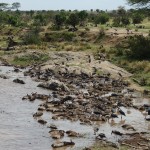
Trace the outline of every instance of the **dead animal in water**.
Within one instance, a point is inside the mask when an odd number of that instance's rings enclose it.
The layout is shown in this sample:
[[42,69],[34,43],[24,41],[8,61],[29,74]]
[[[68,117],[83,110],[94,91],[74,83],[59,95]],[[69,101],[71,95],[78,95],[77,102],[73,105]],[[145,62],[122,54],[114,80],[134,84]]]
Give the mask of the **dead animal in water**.
[[24,84],[26,83],[22,80],[18,79],[14,79],[13,82],[23,84]]
[[122,128],[129,130],[132,129],[134,131],[136,131],[134,127],[128,124],[124,124],[123,126],[122,124]]
[[43,113],[41,112],[35,112],[37,113],[33,114],[33,117],[39,117],[43,115]]
[[112,130],[111,134],[115,134],[121,136],[124,134],[120,132],[115,130]]
[[57,129],[57,126],[53,124],[50,125],[46,127],[53,129]]
[[107,138],[106,137],[104,133],[100,133],[100,135],[99,133],[97,137],[96,135],[96,139],[102,140]]
[[45,107],[39,107],[38,109],[39,111],[43,111],[46,110]]
[[38,121],[39,123],[44,125],[45,124],[48,122],[42,119],[39,119]]
[[66,134],[70,137],[78,137],[79,135],[80,134],[74,131],[69,130],[65,132],[67,133]]
[[52,130],[48,132],[50,133],[52,138],[57,139],[59,139],[63,137],[65,132],[66,131],[60,130]]
[[64,141],[62,142],[58,142],[51,145],[53,148],[57,148],[65,146],[68,146],[75,145],[75,143],[71,141],[69,142]]

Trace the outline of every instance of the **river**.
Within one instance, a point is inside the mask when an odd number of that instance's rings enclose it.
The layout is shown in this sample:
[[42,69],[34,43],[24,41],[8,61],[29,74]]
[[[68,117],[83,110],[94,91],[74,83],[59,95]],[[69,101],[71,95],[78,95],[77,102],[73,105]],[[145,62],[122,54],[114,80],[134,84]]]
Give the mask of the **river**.
[[[0,120],[1,118],[0,125],[0,149],[3,150],[52,150],[51,144],[55,141],[50,137],[49,133],[49,128],[38,123],[32,116],[37,110],[39,104],[41,104],[41,101],[37,100],[33,102],[25,101],[22,100],[22,97],[33,92],[36,92],[42,94],[50,94],[50,91],[42,89],[36,86],[38,83],[31,80],[30,77],[24,76],[22,72],[17,73],[13,72],[13,67],[0,66],[0,74],[8,75],[9,79],[4,79],[0,78]],[[121,108],[126,112],[127,116],[121,120],[119,118],[114,121],[116,122],[98,123],[94,125],[99,127],[99,132],[102,132],[106,134],[108,140],[115,142],[118,140],[115,135],[111,135],[111,131],[115,129],[123,132],[123,130],[120,126],[121,124],[128,123],[134,126],[137,131],[143,131],[150,132],[150,123],[145,121],[144,116],[141,112],[134,109],[128,108],[130,109]],[[55,121],[51,119],[52,114],[45,112],[42,118],[48,122],[47,124],[53,123],[61,129],[66,131],[67,130],[74,130],[84,135],[84,138],[75,138],[71,139],[75,142],[75,147],[68,147],[60,150],[68,150],[72,149],[77,150],[87,147],[93,144],[95,140],[95,137],[93,133],[93,127],[91,126],[80,125],[80,122],[72,122],[68,120],[59,120]],[[22,79],[27,83],[23,85],[21,84],[17,84],[12,81],[16,78]],[[137,98],[137,104],[143,103],[143,98]],[[70,141],[70,137],[69,139],[66,135],[63,139],[64,140]],[[149,99],[145,99],[145,103],[150,103]]]

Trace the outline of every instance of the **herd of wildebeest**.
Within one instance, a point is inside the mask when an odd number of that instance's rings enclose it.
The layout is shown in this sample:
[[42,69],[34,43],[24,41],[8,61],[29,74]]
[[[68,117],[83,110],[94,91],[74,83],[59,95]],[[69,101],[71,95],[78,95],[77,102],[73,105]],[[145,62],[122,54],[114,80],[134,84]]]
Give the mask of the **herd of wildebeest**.
[[[109,73],[108,74],[98,75],[96,72],[95,68],[93,68],[93,73],[89,75],[89,74],[81,71],[78,75],[75,70],[71,71],[70,72],[69,67],[65,66],[64,63],[61,65],[56,63],[54,68],[47,68],[43,70],[41,66],[36,65],[24,72],[24,76],[30,76],[34,81],[40,82],[38,87],[44,88],[50,90],[50,94],[48,95],[36,93],[31,93],[26,95],[21,99],[24,100],[34,101],[38,99],[42,101],[37,110],[33,115],[33,116],[39,123],[44,125],[47,124],[47,120],[41,119],[45,111],[52,113],[52,120],[66,119],[72,122],[79,121],[81,125],[88,125],[93,126],[95,122],[99,122],[103,123],[107,122],[111,122],[117,118],[121,119],[127,115],[122,109],[123,107],[128,108],[134,108],[147,113],[147,116],[145,118],[148,122],[150,119],[148,115],[150,115],[150,105],[146,104],[141,106],[137,106],[133,104],[133,97],[134,89],[128,87],[129,83],[123,80],[121,76],[116,79],[111,77]],[[60,139],[64,137],[65,133],[70,137],[82,137],[83,135],[75,131],[69,130],[68,131],[60,130],[58,128],[55,124],[51,124],[47,126],[52,130],[48,131],[53,139]],[[136,134],[146,134],[143,132],[137,132],[133,126],[129,124],[123,124],[121,127],[127,131],[130,130],[134,132],[130,133],[123,133],[113,129],[112,133],[122,137],[122,136],[126,135],[130,136]],[[93,133],[95,134],[96,139],[103,140],[107,140],[107,136],[103,133],[98,133],[99,128],[94,127]],[[68,145],[74,145],[75,143],[71,141],[69,142],[64,141],[62,142],[52,144],[52,147],[60,147]],[[25,84],[25,82],[19,79],[15,79],[14,82],[18,83]],[[13,70],[17,72],[20,70],[16,68]]]

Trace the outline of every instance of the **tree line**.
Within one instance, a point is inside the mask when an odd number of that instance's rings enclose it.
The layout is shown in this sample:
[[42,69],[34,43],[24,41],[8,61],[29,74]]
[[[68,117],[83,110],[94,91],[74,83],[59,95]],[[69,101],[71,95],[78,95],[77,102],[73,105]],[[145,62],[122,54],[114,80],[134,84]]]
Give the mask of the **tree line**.
[[[44,11],[46,10],[40,11],[32,11],[34,10],[28,11],[20,11],[19,8],[21,6],[20,3],[13,3],[9,9],[8,8],[9,5],[5,3],[0,3],[0,25],[9,24],[7,25],[18,26],[27,26],[25,27],[32,26],[46,26],[51,23],[53,29],[60,30],[62,27],[67,26],[72,26],[75,30],[77,25],[82,26],[88,25],[86,24],[88,23],[92,23],[96,26],[99,24],[105,24],[112,26],[118,27],[123,26],[127,27],[126,26],[132,23],[134,24],[138,24],[142,22],[144,18],[149,17],[149,13],[139,13],[139,11],[135,9],[131,9],[127,10],[123,7],[119,6],[117,10],[108,11],[98,10],[100,9],[95,10],[95,11],[91,9],[90,11],[84,10],[80,11],[76,10],[72,11],[71,10],[65,11],[67,10],[49,11]],[[112,24],[110,25],[109,20],[112,19]]]

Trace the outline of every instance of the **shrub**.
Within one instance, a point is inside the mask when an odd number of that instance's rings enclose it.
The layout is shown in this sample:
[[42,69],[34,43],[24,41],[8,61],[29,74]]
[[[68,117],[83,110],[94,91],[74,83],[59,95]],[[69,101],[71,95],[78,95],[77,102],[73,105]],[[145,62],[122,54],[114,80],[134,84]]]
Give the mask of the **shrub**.
[[142,22],[143,20],[143,16],[138,13],[134,13],[136,14],[133,14],[132,18],[133,24],[138,24]]
[[61,41],[72,41],[75,36],[75,34],[73,33],[67,32],[63,32],[55,33],[57,32],[52,32],[50,33],[45,33],[45,41],[49,42],[52,41],[50,42]]
[[24,42],[26,45],[31,44],[35,44],[39,45],[41,43],[41,39],[39,34],[38,29],[34,29],[36,30],[30,32],[26,34],[24,38]]
[[100,24],[98,23],[104,24],[109,21],[109,15],[105,13],[102,13],[96,17],[94,21],[95,24]]
[[12,63],[15,64],[24,66],[36,63],[40,63],[44,62],[48,60],[49,56],[45,54],[40,54],[36,53],[38,54],[29,54],[21,56],[16,56],[13,61]]
[[115,51],[114,51],[116,55],[116,56],[120,56],[124,55],[124,49],[122,45],[123,44],[118,43],[115,48]]
[[89,31],[91,30],[87,27],[86,26],[85,31]]
[[119,17],[115,17],[113,20],[113,24],[111,24],[115,27],[119,27],[121,22],[121,18]]
[[98,35],[98,39],[102,39],[105,35],[105,32],[104,28],[101,28]]
[[150,59],[150,54],[149,56],[150,52],[150,37],[145,37],[142,35],[136,35],[132,37],[129,37],[127,41],[129,51],[128,51],[127,55],[128,55],[133,58],[142,59]]

